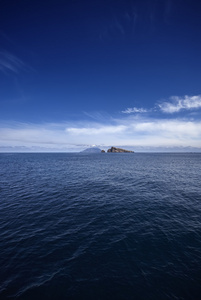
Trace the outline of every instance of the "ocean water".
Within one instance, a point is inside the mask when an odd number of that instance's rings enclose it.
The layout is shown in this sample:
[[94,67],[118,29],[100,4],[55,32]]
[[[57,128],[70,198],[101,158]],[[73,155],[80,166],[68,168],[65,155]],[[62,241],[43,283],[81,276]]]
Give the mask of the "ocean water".
[[141,299],[145,300],[170,299],[201,299],[201,153],[185,153],[115,154],[111,153],[91,154],[2,154],[0,156],[0,299]]

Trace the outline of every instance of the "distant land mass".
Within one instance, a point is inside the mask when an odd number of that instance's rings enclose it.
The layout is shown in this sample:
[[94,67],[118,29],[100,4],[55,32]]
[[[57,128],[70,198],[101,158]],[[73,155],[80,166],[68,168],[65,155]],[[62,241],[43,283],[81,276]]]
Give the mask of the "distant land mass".
[[[131,151],[120,148],[112,147],[106,151],[109,153],[134,153],[134,151]],[[86,149],[80,152],[84,153],[105,153],[105,150],[101,150],[100,148],[96,147],[91,147]]]
[[107,152],[116,153],[134,153],[134,151],[131,151],[119,148],[113,147],[111,147],[111,148],[107,150]]
[[101,153],[101,149],[97,147],[91,147],[86,149],[80,152],[84,153]]

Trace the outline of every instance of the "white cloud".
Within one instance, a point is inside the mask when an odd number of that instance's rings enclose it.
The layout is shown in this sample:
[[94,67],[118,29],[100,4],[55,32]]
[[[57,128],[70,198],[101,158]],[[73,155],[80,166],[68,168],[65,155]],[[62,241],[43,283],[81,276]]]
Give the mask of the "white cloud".
[[134,107],[132,108],[128,108],[125,110],[121,112],[127,114],[136,113],[146,113],[147,111],[147,110],[143,108],[138,108]]
[[165,113],[173,113],[178,112],[182,110],[188,110],[201,108],[201,95],[191,96],[186,95],[182,98],[177,96],[174,96],[170,98],[172,102],[164,102],[160,104],[159,105],[160,110]]

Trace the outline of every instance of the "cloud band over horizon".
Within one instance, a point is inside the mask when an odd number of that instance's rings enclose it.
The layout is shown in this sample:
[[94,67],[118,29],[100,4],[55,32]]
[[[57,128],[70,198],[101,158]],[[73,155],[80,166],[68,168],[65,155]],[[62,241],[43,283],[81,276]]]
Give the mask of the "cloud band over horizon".
[[169,102],[162,102],[159,106],[162,112],[160,115],[156,115],[152,112],[151,116],[147,114],[148,110],[143,108],[126,110],[116,118],[106,115],[100,122],[100,117],[95,121],[92,117],[87,120],[56,123],[30,124],[13,122],[4,124],[2,122],[0,128],[0,148],[5,149],[5,147],[34,147],[61,150],[75,149],[75,151],[88,145],[101,145],[106,148],[111,145],[116,146],[120,146],[127,145],[133,147],[197,147],[201,150],[201,121],[196,119],[191,116],[177,116],[177,118],[163,118],[163,113],[172,115],[174,113],[178,113],[182,110],[190,111],[193,109],[197,109],[201,108],[201,95],[196,96],[171,97]]

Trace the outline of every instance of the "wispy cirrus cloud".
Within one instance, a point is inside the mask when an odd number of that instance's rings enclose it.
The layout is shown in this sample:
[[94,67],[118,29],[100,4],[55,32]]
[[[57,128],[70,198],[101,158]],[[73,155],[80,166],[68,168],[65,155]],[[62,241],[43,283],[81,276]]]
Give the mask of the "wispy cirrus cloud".
[[148,110],[143,108],[140,108],[135,107],[131,108],[128,108],[121,112],[125,114],[138,113],[144,113],[148,112]]
[[6,51],[0,51],[0,71],[2,71],[4,73],[11,72],[15,73],[19,73],[22,69],[25,69],[25,65],[22,60],[19,59],[19,58],[12,54]]
[[179,112],[183,110],[189,110],[201,108],[201,95],[190,96],[186,95],[183,97],[173,96],[169,99],[172,101],[168,102],[166,101],[158,105],[161,111],[165,113],[174,113]]

